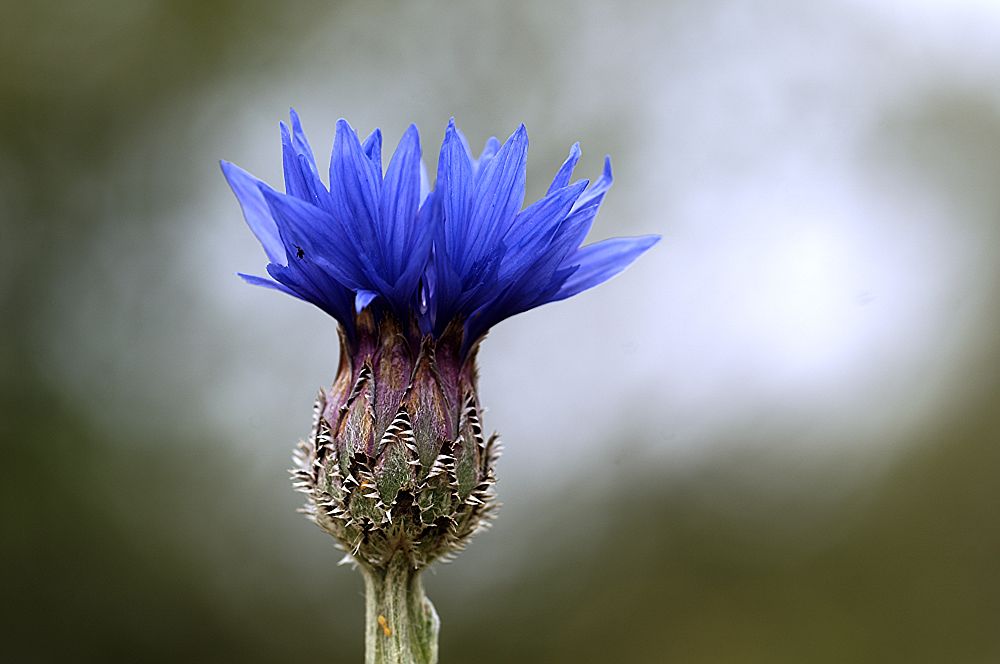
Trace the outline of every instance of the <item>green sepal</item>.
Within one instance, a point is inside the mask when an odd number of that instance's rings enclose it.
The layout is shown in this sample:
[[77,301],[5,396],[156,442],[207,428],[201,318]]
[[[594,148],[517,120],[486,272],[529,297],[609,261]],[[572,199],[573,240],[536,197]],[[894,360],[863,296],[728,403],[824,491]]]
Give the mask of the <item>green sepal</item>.
[[337,436],[337,448],[341,471],[344,476],[349,475],[351,469],[350,464],[352,457],[356,454],[366,454],[371,451],[375,420],[372,404],[374,397],[374,389],[371,366],[366,362],[360,372],[345,408]]
[[397,416],[387,431],[384,439],[384,444],[379,454],[375,469],[375,476],[378,488],[383,504],[387,506],[392,505],[400,490],[413,488],[414,481],[414,457],[407,445],[408,440],[412,438],[408,417],[404,411]]
[[477,444],[469,441],[464,437],[459,439],[454,446],[456,490],[460,500],[464,501],[469,496],[479,483],[479,449]]
[[451,516],[454,509],[452,502],[454,496],[448,477],[444,474],[440,474],[428,479],[417,495],[416,502],[419,509],[421,522],[425,525],[431,525],[441,518]]

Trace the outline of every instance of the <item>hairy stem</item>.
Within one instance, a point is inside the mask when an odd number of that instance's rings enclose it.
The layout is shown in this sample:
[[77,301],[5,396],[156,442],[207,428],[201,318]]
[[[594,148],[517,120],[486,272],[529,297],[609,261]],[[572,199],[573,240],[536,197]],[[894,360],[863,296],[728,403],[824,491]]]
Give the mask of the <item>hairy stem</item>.
[[436,664],[438,657],[438,642],[439,620],[433,606],[424,593],[418,570],[414,570],[408,558],[403,551],[398,550],[384,568],[363,568],[366,587],[366,664]]

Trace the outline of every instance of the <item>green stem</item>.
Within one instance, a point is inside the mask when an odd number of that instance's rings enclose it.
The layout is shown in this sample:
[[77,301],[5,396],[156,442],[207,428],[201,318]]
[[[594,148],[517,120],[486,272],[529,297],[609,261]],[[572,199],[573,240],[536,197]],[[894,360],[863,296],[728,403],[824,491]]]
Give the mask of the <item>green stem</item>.
[[418,571],[414,570],[408,558],[403,551],[397,551],[385,567],[377,569],[363,568],[366,588],[366,664],[436,664],[438,657],[438,643],[439,620],[433,606],[424,593]]

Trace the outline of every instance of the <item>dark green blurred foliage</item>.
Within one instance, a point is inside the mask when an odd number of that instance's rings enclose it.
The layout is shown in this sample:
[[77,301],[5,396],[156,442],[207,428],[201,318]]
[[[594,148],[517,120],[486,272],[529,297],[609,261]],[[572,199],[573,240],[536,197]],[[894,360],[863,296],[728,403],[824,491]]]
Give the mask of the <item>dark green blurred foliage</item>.
[[[60,404],[43,400],[39,390],[32,400],[5,399],[4,440],[16,443],[6,448],[2,495],[4,526],[4,609],[0,657],[10,662],[103,661],[281,661],[314,653],[321,643],[302,638],[302,630],[310,621],[284,580],[288,573],[246,534],[258,526],[241,509],[239,490],[215,479],[239,476],[239,461],[219,459],[208,452],[212,441],[159,440],[155,446],[134,451],[127,445],[114,446],[89,428],[89,423]],[[240,596],[219,596],[217,577],[250,570],[260,570]],[[204,564],[204,548],[224,548],[216,569]],[[345,611],[343,631],[361,632],[362,621]]]
[[[228,79],[267,72],[281,48],[320,16],[336,15],[338,7],[319,2],[290,9],[280,3],[256,2],[4,3],[0,16],[0,170],[3,180],[0,376],[0,516],[4,528],[0,544],[0,660],[14,662],[201,662],[360,661],[363,605],[360,577],[334,564],[339,557],[324,536],[292,513],[299,500],[285,484],[284,467],[239,456],[206,427],[115,429],[56,390],[38,354],[40,327],[51,324],[55,279],[101,231],[127,224],[137,243],[152,237],[151,212],[179,204],[191,183],[183,144],[149,157],[149,172],[119,182],[111,166],[162,105]],[[976,302],[984,340],[966,384],[957,386],[953,406],[875,473],[852,473],[866,458],[838,459],[825,468],[798,462],[791,440],[770,451],[708,457],[696,472],[663,476],[630,459],[587,485],[559,481],[521,523],[500,521],[474,548],[514,536],[536,552],[527,564],[491,577],[473,595],[449,582],[449,575],[469,574],[475,551],[426,581],[442,619],[442,661],[512,662],[1000,662],[1000,481],[1000,344],[995,333],[1000,305],[996,286]],[[886,120],[886,131],[872,137],[872,159],[955,189],[957,210],[990,224],[1000,216],[994,184],[1000,175],[1000,121],[993,103],[944,87]],[[505,493],[500,462],[500,496],[514,508],[521,499]],[[129,264],[139,278],[150,278],[153,267]]]

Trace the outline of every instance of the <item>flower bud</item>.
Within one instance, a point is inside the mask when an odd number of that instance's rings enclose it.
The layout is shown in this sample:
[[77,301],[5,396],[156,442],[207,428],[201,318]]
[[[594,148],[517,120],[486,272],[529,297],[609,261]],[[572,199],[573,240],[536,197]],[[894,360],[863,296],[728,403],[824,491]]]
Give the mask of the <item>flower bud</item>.
[[303,512],[334,537],[356,562],[374,568],[382,567],[397,550],[404,550],[416,570],[461,549],[474,533],[487,526],[495,508],[494,467],[500,448],[496,434],[487,439],[482,434],[477,393],[476,350],[462,352],[462,327],[457,323],[436,339],[431,335],[421,336],[415,323],[404,329],[393,314],[374,315],[370,306],[358,315],[354,341],[341,334],[341,362],[333,387],[318,394],[311,435],[296,448],[293,476],[297,488],[309,496]]

